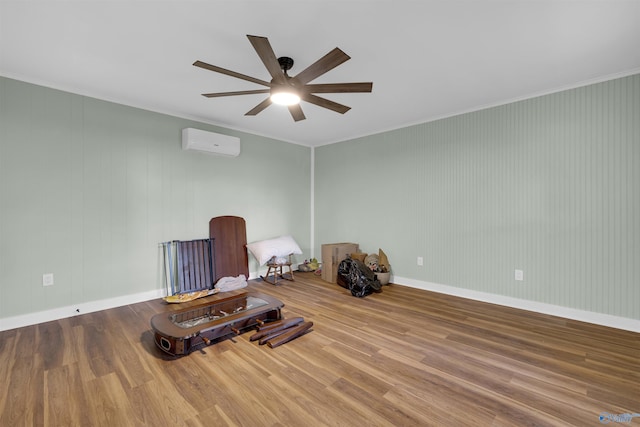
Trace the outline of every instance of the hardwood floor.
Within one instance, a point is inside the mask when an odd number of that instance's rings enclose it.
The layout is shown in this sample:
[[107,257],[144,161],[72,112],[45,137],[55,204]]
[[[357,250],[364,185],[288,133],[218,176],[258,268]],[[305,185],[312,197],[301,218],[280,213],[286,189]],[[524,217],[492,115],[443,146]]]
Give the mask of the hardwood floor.
[[[640,334],[613,329],[409,288],[398,285],[385,286],[382,292],[359,300],[337,285],[323,282],[311,273],[296,273],[296,280],[276,287],[258,280],[250,282],[250,287],[284,301],[284,317],[300,316],[315,323],[311,333],[274,349],[248,341],[252,331],[173,360],[155,347],[149,325],[151,316],[169,307],[155,300],[0,333],[0,426],[430,426],[574,426],[600,425],[599,414],[640,413]],[[629,424],[640,424],[640,416]]]

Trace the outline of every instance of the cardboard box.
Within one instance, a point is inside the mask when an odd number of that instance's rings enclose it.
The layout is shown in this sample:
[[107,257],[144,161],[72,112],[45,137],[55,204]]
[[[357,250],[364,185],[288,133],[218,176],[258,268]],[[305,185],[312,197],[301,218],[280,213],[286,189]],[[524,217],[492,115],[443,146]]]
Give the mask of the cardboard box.
[[358,252],[359,245],[355,243],[336,243],[332,244],[324,244],[321,246],[322,260],[322,265],[321,278],[326,281],[332,283],[336,283],[338,266],[342,260],[344,260],[349,254]]

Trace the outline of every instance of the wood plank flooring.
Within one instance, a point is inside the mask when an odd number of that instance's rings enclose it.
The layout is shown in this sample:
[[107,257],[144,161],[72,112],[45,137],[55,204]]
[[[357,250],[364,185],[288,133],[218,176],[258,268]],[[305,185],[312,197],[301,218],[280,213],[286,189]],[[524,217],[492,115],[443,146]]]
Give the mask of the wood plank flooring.
[[[337,285],[324,282],[312,273],[296,273],[296,281],[276,286],[253,280],[248,288],[272,295],[285,303],[284,317],[300,316],[315,323],[312,332],[273,350],[249,341],[251,331],[174,360],[156,349],[149,325],[151,316],[168,308],[160,299],[13,330],[0,332],[0,426],[462,426],[597,426],[600,414],[640,413],[640,334],[433,293],[397,285],[384,286],[383,292],[359,300]],[[629,425],[640,425],[640,417],[633,419]]]

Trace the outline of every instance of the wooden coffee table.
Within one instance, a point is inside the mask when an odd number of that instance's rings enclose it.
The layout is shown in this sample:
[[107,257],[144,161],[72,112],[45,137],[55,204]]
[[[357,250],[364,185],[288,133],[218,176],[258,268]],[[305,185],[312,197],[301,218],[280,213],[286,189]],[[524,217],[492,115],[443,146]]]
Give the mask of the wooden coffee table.
[[261,293],[241,290],[218,294],[185,304],[184,308],[172,310],[154,315],[150,321],[156,345],[165,352],[174,356],[186,355],[194,350],[210,344],[215,339],[232,334],[239,334],[258,324],[282,319],[281,308],[285,305],[275,298]]

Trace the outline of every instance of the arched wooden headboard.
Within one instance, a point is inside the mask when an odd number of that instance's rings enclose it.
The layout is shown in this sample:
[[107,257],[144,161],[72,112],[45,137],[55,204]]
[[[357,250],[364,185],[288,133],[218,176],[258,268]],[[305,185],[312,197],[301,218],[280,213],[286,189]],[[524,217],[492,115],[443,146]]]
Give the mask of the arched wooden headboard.
[[214,239],[213,243],[214,247],[215,273],[214,284],[222,277],[236,277],[242,274],[249,279],[246,229],[246,224],[244,218],[235,216],[219,216],[211,219],[209,223],[209,234],[210,238]]

